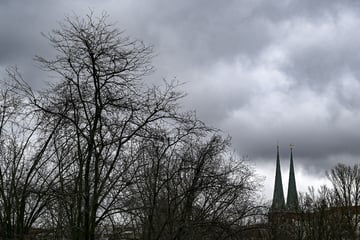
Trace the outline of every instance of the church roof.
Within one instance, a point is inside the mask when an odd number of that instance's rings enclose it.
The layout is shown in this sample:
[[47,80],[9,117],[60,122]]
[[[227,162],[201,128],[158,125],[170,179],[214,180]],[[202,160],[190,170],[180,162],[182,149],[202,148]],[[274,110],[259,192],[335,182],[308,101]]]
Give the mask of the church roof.
[[274,211],[278,211],[285,210],[285,203],[283,189],[281,173],[280,164],[279,150],[279,146],[277,146],[277,153],[276,168],[275,183],[273,196],[273,200],[271,210]]
[[295,177],[293,159],[293,149],[291,144],[290,166],[289,175],[288,193],[287,196],[286,206],[287,210],[297,210],[299,206],[298,201],[297,191]]

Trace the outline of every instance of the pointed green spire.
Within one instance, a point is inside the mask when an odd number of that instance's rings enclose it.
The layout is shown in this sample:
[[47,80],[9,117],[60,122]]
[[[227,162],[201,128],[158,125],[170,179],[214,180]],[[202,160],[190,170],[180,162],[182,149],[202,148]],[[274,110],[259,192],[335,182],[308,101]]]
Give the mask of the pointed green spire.
[[277,145],[277,153],[276,168],[275,183],[274,187],[273,200],[271,210],[274,211],[280,211],[285,209],[285,205],[283,189],[282,182],[280,164],[279,149],[279,145]]
[[288,210],[296,210],[299,208],[298,201],[297,191],[295,177],[293,159],[293,145],[290,145],[291,152],[290,159],[289,181],[288,189],[287,200],[286,206]]

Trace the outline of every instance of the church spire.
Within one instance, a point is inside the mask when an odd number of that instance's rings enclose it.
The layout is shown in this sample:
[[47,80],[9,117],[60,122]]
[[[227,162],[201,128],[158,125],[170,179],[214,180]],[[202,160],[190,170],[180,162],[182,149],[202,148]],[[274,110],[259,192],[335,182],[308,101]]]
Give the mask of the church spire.
[[297,210],[299,206],[298,205],[298,199],[296,185],[294,169],[293,158],[293,145],[290,145],[291,153],[290,158],[290,162],[289,179],[288,190],[286,206],[288,210]]
[[281,174],[280,164],[279,149],[279,145],[277,145],[277,153],[276,168],[275,183],[273,196],[273,200],[271,210],[274,211],[280,211],[285,209],[285,205],[283,189]]

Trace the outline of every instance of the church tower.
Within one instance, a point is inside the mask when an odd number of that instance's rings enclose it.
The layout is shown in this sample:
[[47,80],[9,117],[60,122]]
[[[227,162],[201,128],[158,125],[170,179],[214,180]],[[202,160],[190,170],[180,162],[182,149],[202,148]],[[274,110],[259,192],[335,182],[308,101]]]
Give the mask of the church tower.
[[294,211],[298,210],[299,206],[298,201],[297,190],[296,185],[294,168],[293,157],[293,145],[290,145],[291,154],[290,157],[290,161],[289,178],[288,191],[287,195],[286,208],[288,211]]
[[279,149],[279,145],[277,145],[277,153],[276,168],[275,183],[274,187],[273,200],[271,210],[273,212],[277,212],[285,210],[285,205],[283,189],[282,181],[280,164]]
[[272,205],[268,215],[270,230],[271,228],[271,239],[278,240],[283,240],[294,239],[294,233],[296,233],[296,224],[298,217],[297,213],[298,207],[298,199],[296,187],[294,168],[293,157],[293,147],[291,144],[290,147],[291,151],[290,158],[289,181],[287,198],[286,205],[285,205],[281,175],[280,163],[279,150],[279,146],[277,146],[277,151],[276,170],[274,192]]

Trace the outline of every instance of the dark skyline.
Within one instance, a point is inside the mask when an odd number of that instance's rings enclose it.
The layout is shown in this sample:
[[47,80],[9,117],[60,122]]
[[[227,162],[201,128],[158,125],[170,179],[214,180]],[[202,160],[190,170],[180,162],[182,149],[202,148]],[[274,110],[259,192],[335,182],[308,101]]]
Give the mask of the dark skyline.
[[[336,1],[327,0],[313,1],[285,0],[225,1],[167,1],[163,0],[139,1],[124,0],[120,1],[47,1],[43,0],[13,1],[0,0],[0,66],[3,77],[5,67],[16,63],[26,80],[36,87],[41,88],[42,82],[52,76],[39,70],[33,60],[34,55],[51,56],[52,52],[47,40],[41,36],[41,32],[47,33],[56,28],[65,15],[85,15],[91,9],[96,14],[107,12],[111,21],[128,36],[154,46],[156,56],[153,61],[156,72],[148,77],[148,81],[160,81],[164,78],[170,80],[175,78],[184,83],[183,90],[189,94],[183,101],[184,109],[194,109],[200,119],[232,136],[234,149],[242,156],[247,156],[259,174],[267,177],[264,183],[266,195],[271,197],[275,173],[276,145],[279,140],[283,178],[287,180],[290,155],[289,143],[295,144],[294,153],[295,174],[299,191],[305,191],[308,185],[318,185],[324,182],[325,172],[339,162],[352,164],[358,161],[360,153],[358,124],[360,119],[360,36],[358,29],[360,25],[360,5],[355,1],[348,0]],[[287,188],[285,181],[284,192]]]

